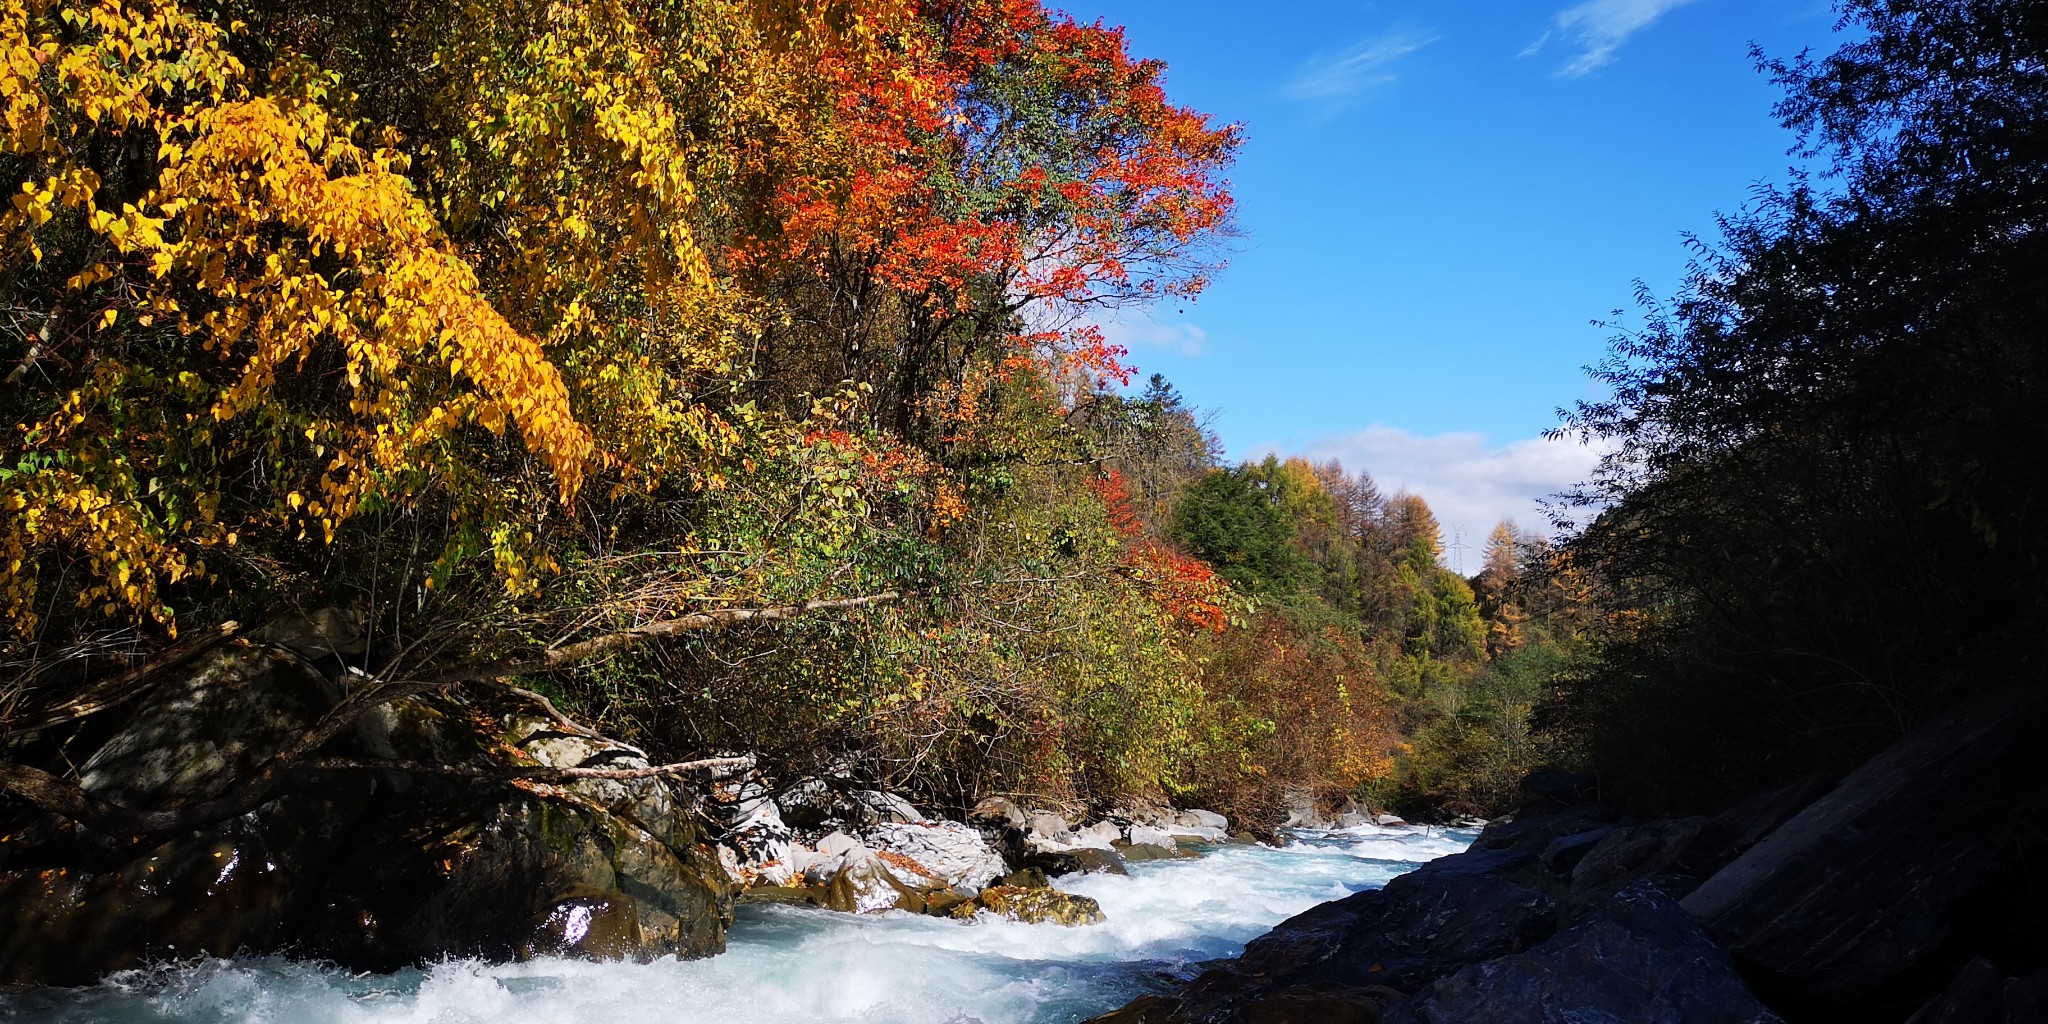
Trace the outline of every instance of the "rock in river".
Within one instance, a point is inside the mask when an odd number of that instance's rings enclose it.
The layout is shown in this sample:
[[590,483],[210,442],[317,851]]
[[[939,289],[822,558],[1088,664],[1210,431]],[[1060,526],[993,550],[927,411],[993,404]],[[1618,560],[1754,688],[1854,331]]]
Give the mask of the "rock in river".
[[[565,724],[539,702],[509,691],[485,688],[471,698],[431,695],[400,700],[367,716],[321,751],[338,759],[432,764],[446,771],[381,768],[294,771],[255,812],[195,830],[131,844],[40,814],[9,810],[0,819],[0,984],[80,984],[151,959],[295,950],[359,969],[387,970],[449,955],[506,958],[548,953],[600,956],[706,955],[721,950],[732,904],[724,872],[694,820],[699,798],[688,786],[664,778],[579,779],[563,786],[504,778],[506,769],[541,767],[645,768],[640,750]],[[240,642],[222,646],[159,682],[133,705],[80,732],[83,786],[132,808],[175,806],[215,795],[298,735],[340,698],[342,688],[293,651]]]

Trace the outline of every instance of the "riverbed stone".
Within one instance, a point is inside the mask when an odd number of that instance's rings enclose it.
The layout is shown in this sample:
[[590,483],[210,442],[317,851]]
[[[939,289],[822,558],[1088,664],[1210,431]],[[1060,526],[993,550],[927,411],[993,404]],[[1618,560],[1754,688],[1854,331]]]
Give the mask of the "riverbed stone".
[[1069,926],[1078,926],[1099,923],[1105,920],[1098,902],[1091,898],[1048,888],[1026,888],[1007,886],[996,886],[985,890],[972,901],[956,907],[951,913],[956,919],[971,920],[979,913],[988,913],[994,916],[1025,923],[1048,923]]

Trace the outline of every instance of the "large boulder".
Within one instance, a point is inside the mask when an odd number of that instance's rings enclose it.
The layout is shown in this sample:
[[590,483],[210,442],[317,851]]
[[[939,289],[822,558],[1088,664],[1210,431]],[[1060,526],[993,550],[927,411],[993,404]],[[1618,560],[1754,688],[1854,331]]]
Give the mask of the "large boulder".
[[339,840],[336,858],[295,928],[303,949],[353,967],[386,970],[449,955],[504,959],[544,953],[601,957],[703,956],[721,951],[732,908],[727,872],[696,823],[701,801],[694,792],[662,778],[576,780],[563,785],[507,784],[487,777],[494,767],[637,769],[651,766],[641,750],[570,726],[517,694],[467,700],[432,697],[396,702],[387,740],[401,756],[432,751],[446,762],[476,768],[479,778],[452,781],[422,774],[380,795]]
[[2041,1024],[2048,1019],[2048,970],[2038,971],[2027,977],[2011,977],[1986,960],[1979,958],[1973,960],[1960,971],[1946,990],[1911,1017],[1907,1024]]
[[1423,988],[1413,999],[1392,1005],[1384,1017],[1385,1024],[1577,1024],[1608,1021],[1636,1024],[1774,1024],[1780,1019],[1760,1005],[1734,970],[1729,959],[1673,900],[1651,884],[1640,884],[1621,893],[1583,923],[1528,951],[1468,966]]
[[866,846],[911,860],[943,886],[961,890],[969,896],[1007,874],[1010,868],[975,828],[948,820],[915,823],[882,823],[864,830],[861,837]]
[[[374,783],[367,776],[309,777],[243,817],[134,846],[47,816],[18,812],[0,820],[0,985],[87,984],[108,972],[171,956],[231,955],[241,949],[270,949],[293,939],[287,923],[310,881],[321,876],[346,825],[371,798]],[[214,796],[280,749],[336,700],[339,690],[292,652],[232,643],[201,657],[180,674],[159,683],[84,761],[82,785],[102,798],[135,808],[173,807]]]
[[1374,1020],[1386,1003],[1471,964],[1527,949],[1553,934],[1556,908],[1544,894],[1500,877],[1498,871],[1531,861],[1531,854],[1501,853],[1447,857],[1389,881],[1383,889],[1369,890],[1311,908],[1249,943],[1238,959],[1215,962],[1175,995],[1145,1000],[1099,1020],[1131,1024],[1190,1024],[1213,1021]]
[[836,911],[865,914],[893,910],[922,913],[927,909],[926,895],[933,890],[945,888],[937,879],[924,873],[921,865],[900,856],[861,847],[841,855],[837,868],[826,882],[820,905]]
[[1704,882],[1683,904],[1739,961],[1792,989],[1824,1000],[1847,1001],[1870,992],[1923,959],[1949,936],[1951,916],[1980,887],[2041,856],[2046,838],[2038,825],[2048,807],[2048,744],[2041,741],[2048,718],[2048,692],[2030,687],[1994,693],[1961,705],[1909,734]]
[[[180,834],[136,843],[114,840],[51,817],[12,810],[0,821],[0,984],[74,984],[158,958],[290,950],[326,957],[352,968],[385,970],[452,955],[503,958],[548,954],[602,956],[704,955],[721,950],[731,905],[726,880],[696,821],[697,796],[666,778],[578,779],[561,786],[506,779],[500,772],[534,767],[646,768],[641,751],[564,724],[542,701],[510,692],[486,690],[476,697],[421,696],[381,707],[324,747],[323,756],[386,763],[377,769],[295,771],[252,813]],[[130,708],[104,714],[76,733],[82,785],[105,798],[134,807],[173,807],[214,796],[304,732],[339,699],[343,689],[293,650],[236,642],[210,652],[161,681]],[[389,765],[410,762],[443,766],[446,771],[414,771]],[[300,623],[284,638],[309,647]]]

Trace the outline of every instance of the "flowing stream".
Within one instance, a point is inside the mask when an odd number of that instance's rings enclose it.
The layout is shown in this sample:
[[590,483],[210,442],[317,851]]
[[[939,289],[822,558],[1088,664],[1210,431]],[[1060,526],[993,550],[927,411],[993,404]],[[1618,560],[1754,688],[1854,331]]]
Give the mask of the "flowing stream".
[[275,958],[214,960],[121,973],[92,988],[0,996],[0,1020],[48,1022],[190,1021],[337,1024],[516,1022],[520,1024],[785,1024],[847,1021],[880,1024],[1014,1024],[1079,1021],[1163,987],[1192,963],[1239,953],[1245,942],[1309,906],[1378,885],[1422,862],[1466,848],[1476,833],[1453,829],[1369,826],[1350,830],[1297,832],[1283,847],[1228,846],[1201,858],[1134,864],[1129,877],[1098,875],[1057,880],[1058,887],[1098,899],[1108,919],[1105,924],[1076,928],[983,920],[971,924],[899,913],[862,917],[787,906],[742,905],[725,955],[703,960],[643,964],[548,960],[511,964],[453,961],[392,975],[355,975],[322,965]]

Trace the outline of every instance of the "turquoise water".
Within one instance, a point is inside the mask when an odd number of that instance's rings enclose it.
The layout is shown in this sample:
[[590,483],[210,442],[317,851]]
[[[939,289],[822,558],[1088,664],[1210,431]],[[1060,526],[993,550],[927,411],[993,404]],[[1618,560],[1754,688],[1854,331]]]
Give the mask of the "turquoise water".
[[1451,829],[1366,827],[1347,831],[1294,833],[1283,847],[1228,846],[1200,859],[1134,864],[1129,877],[1100,875],[1058,880],[1059,887],[1098,899],[1108,921],[1080,929],[984,920],[968,923],[896,913],[861,917],[787,906],[742,906],[725,955],[705,960],[641,964],[548,960],[511,964],[453,961],[392,975],[356,975],[318,964],[267,958],[210,960],[121,973],[92,988],[0,996],[0,1020],[47,1022],[201,1021],[294,1024],[538,1024],[792,1024],[824,1021],[887,1024],[1015,1024],[1080,1021],[1154,990],[1192,963],[1237,953],[1245,942],[1307,907],[1379,884],[1427,860],[1463,849],[1476,833]]

